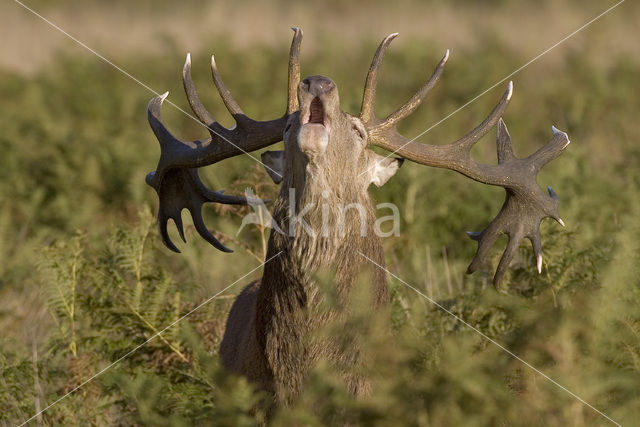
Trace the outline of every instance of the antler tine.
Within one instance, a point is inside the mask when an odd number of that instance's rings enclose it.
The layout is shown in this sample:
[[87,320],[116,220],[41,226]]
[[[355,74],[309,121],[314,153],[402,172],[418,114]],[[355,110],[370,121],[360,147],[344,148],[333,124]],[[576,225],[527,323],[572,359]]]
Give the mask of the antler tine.
[[501,118],[498,123],[497,136],[496,141],[497,157],[499,163],[510,161],[516,158],[514,153],[510,135],[506,126],[506,125]]
[[214,118],[204,106],[199,98],[191,76],[191,58],[190,53],[187,53],[182,75],[184,88],[190,107],[199,120],[205,125],[210,126],[217,121]]
[[503,95],[498,103],[484,121],[466,135],[464,136],[454,143],[471,148],[470,147],[472,146],[493,127],[499,121],[506,110],[513,93],[513,82],[510,81]]
[[398,36],[398,33],[392,33],[383,39],[378,47],[371,64],[367,76],[364,90],[360,116],[361,121],[365,124],[370,122],[374,117],[374,102],[377,85],[378,75],[379,69],[387,49],[393,39]]
[[237,115],[244,115],[244,114],[238,103],[235,100],[225,85],[218,71],[216,64],[214,54],[211,57],[211,67],[213,80],[216,87],[225,105],[228,110],[234,117]]
[[[169,92],[167,90],[164,94],[157,96],[150,100],[147,111],[148,121],[153,132],[160,144],[162,150],[172,151],[175,147],[184,145],[193,146],[204,145],[212,139],[210,137],[205,139],[186,143],[178,139],[167,129],[162,120],[161,109],[162,104],[168,96]],[[153,171],[147,178],[147,183],[153,186],[149,180],[154,178],[155,174]]]
[[423,85],[415,95],[401,107],[393,113],[388,116],[383,122],[385,126],[394,126],[401,120],[407,117],[415,111],[424,99],[428,93],[435,85],[438,81],[444,70],[445,65],[449,57],[450,50],[449,52],[448,48],[445,54],[436,67],[428,81],[423,84]]
[[288,91],[287,114],[291,114],[300,109],[299,108],[297,93],[297,89],[300,83],[300,68],[299,57],[300,49],[303,33],[301,29],[297,27],[293,27],[294,35],[290,49],[288,71]]
[[567,133],[559,130],[554,126],[552,126],[552,133],[553,137],[550,143],[542,147],[530,156],[531,158],[535,160],[536,167],[541,168],[561,154],[563,149],[570,143]]

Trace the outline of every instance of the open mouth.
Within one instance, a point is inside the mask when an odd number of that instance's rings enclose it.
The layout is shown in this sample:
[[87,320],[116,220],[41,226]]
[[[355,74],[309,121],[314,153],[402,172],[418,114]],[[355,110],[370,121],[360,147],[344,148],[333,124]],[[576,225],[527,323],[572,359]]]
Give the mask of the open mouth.
[[300,149],[305,153],[312,156],[324,153],[329,140],[330,126],[330,121],[326,114],[322,100],[316,96],[311,101],[307,108],[303,108],[304,114],[302,117],[300,131],[298,135],[298,144]]
[[312,101],[310,105],[310,114],[308,123],[324,124],[324,109],[321,100],[316,96]]
[[324,126],[328,128],[328,124],[326,119],[325,110],[322,102],[319,97],[314,97],[310,104],[308,112],[303,119],[302,124],[303,125],[311,124],[316,125],[320,125]]

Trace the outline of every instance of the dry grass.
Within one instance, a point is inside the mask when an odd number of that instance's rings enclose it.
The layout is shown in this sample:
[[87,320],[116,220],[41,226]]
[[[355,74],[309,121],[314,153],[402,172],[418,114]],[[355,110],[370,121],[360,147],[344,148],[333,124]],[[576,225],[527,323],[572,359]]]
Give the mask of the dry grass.
[[[139,2],[109,1],[59,2],[55,5],[44,2],[24,1],[27,5],[72,35],[115,61],[133,52],[162,53],[170,42],[182,50],[202,51],[211,40],[222,40],[241,50],[251,45],[283,46],[290,41],[288,26],[300,26],[306,31],[305,52],[311,53],[329,40],[339,40],[348,47],[371,43],[392,32],[402,32],[403,40],[420,39],[453,51],[477,47],[478,34],[490,34],[503,42],[526,60],[536,55],[614,4],[614,1],[598,2],[561,2],[487,1],[477,2],[457,1],[453,7],[449,2],[421,2],[414,0],[396,2],[392,5],[388,2],[341,1],[288,3],[280,0],[265,2],[207,2],[193,0],[173,5],[166,2]],[[3,42],[0,46],[0,67],[27,73],[33,73],[48,65],[61,50],[78,50],[77,45],[16,3],[9,1],[0,4],[0,25]],[[640,58],[634,34],[640,15],[640,8],[629,0],[616,10],[582,34],[567,42],[563,49],[578,48],[586,43],[599,60],[606,61],[622,53]],[[557,56],[550,54],[544,61],[551,65]]]

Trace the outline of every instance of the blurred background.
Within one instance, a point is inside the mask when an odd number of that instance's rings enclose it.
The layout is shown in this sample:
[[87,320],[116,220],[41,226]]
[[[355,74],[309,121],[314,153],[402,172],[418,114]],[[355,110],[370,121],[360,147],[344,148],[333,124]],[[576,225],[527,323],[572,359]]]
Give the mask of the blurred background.
[[[172,254],[158,242],[154,219],[158,199],[143,177],[156,166],[160,150],[146,120],[146,106],[153,93],[15,2],[0,3],[0,301],[0,425],[20,424],[261,263],[268,231],[255,226],[235,235],[246,210],[206,207],[206,222],[235,253],[222,254],[200,239],[189,224],[182,255]],[[505,191],[477,183],[455,173],[407,163],[384,188],[373,191],[376,201],[397,203],[402,217],[400,236],[384,239],[388,268],[618,422],[631,426],[640,410],[640,285],[638,263],[640,157],[638,4],[628,0],[509,78],[514,81],[514,95],[505,116],[518,157],[528,155],[551,139],[551,124],[568,133],[572,145],[540,174],[538,184],[556,189],[566,229],[548,219],[543,222],[544,273],[537,275],[530,245],[523,245],[502,289],[494,290],[490,280],[507,238],[496,244],[492,266],[469,277],[463,274],[476,249],[464,232],[483,229],[500,209]],[[286,108],[286,66],[292,25],[303,28],[302,75],[324,74],[337,81],[344,111],[358,113],[366,73],[378,42],[389,33],[400,32],[385,58],[376,101],[380,117],[400,106],[425,81],[447,48],[452,53],[443,76],[422,107],[402,124],[401,131],[412,139],[612,6],[616,1],[366,1],[269,2],[151,1],[26,1],[22,3],[160,94],[169,89],[171,101],[188,111],[180,77],[185,54],[192,52],[192,74],[204,103],[225,126],[233,124],[210,80],[209,57],[214,52],[223,79],[245,111],[257,120],[279,117]],[[477,335],[396,280],[391,280],[394,347],[373,333],[365,315],[359,329],[376,356],[370,376],[378,383],[372,397],[355,401],[323,366],[318,368],[300,402],[277,413],[272,423],[326,425],[345,419],[354,424],[471,425],[607,425],[610,421]],[[41,425],[168,424],[254,425],[259,418],[250,385],[219,370],[216,354],[228,308],[243,284],[260,275],[260,270],[30,422]],[[202,170],[206,185],[240,195],[249,186],[267,198],[278,192],[260,166],[245,155]],[[505,81],[418,139],[436,145],[453,141],[484,119],[507,86]],[[189,141],[207,135],[203,128],[175,108],[164,105],[164,120],[177,136]],[[495,133],[479,141],[472,154],[480,161],[495,162]]]

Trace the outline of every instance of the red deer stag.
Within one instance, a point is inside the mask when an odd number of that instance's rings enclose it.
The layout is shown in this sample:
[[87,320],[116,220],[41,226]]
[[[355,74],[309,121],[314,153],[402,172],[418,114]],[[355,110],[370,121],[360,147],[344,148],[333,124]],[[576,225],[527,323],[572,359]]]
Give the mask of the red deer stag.
[[[188,208],[198,233],[219,250],[231,252],[208,231],[200,210],[205,202],[245,204],[248,199],[209,190],[198,178],[198,168],[284,141],[284,152],[267,152],[261,157],[276,181],[282,181],[281,191],[275,203],[273,218],[281,233],[272,231],[262,278],[248,285],[237,298],[229,315],[220,351],[223,364],[231,370],[244,375],[260,387],[273,393],[277,401],[286,402],[299,392],[304,375],[311,363],[321,357],[333,357],[336,362],[354,363],[356,349],[337,351],[331,345],[305,344],[309,335],[326,321],[316,310],[324,297],[313,275],[321,268],[333,270],[338,295],[345,296],[366,266],[384,266],[383,245],[373,229],[375,217],[367,189],[371,183],[381,187],[398,169],[402,160],[377,154],[368,148],[375,146],[422,165],[451,169],[480,182],[506,188],[506,198],[501,210],[483,232],[469,233],[478,243],[478,250],[468,269],[469,274],[480,267],[498,236],[505,233],[510,238],[493,279],[496,284],[501,280],[522,240],[526,237],[531,241],[540,272],[541,258],[540,222],[548,216],[563,224],[558,215],[558,198],[549,187],[549,196],[538,187],[536,177],[542,167],[561,154],[569,142],[566,134],[554,128],[551,141],[527,158],[518,158],[514,155],[509,134],[501,118],[512,95],[512,82],[488,117],[468,134],[448,145],[427,145],[407,139],[396,130],[397,124],[416,109],[441,76],[449,54],[444,55],[430,78],[408,102],[384,119],[377,118],[373,110],[379,69],[387,47],[397,34],[387,36],[377,49],[368,73],[359,118],[341,111],[336,83],[325,76],[310,76],[300,82],[299,55],[302,31],[296,28],[289,55],[287,111],[279,118],[268,121],[255,121],[245,115],[224,84],[212,56],[213,80],[227,108],[235,119],[237,126],[228,129],[220,125],[203,106],[192,83],[189,55],[183,69],[183,83],[189,103],[196,116],[210,130],[210,138],[185,143],[174,137],[162,123],[160,112],[166,94],[150,100],[147,117],[162,149],[157,171],[148,174],[147,181],[159,195],[158,219],[160,234],[167,247],[179,252],[166,233],[168,220],[173,219],[183,240],[181,211]],[[354,204],[365,207],[365,230],[353,217],[340,231],[316,232],[322,228],[320,202],[327,205]],[[471,158],[470,151],[474,144],[497,124],[497,165],[482,164]],[[386,304],[389,298],[384,271],[376,267],[370,278],[377,307]],[[347,385],[356,394],[366,393],[366,382],[346,376]],[[303,210],[310,233],[291,217]]]

